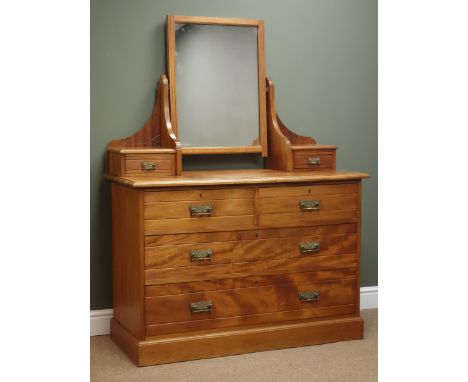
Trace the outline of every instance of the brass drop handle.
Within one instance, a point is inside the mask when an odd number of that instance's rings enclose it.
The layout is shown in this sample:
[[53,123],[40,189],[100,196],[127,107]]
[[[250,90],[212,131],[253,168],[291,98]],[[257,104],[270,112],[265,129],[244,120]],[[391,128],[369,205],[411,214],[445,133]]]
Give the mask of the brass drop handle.
[[156,162],[141,161],[141,169],[144,170],[155,170],[156,168]]
[[190,307],[191,313],[197,313],[208,312],[212,312],[213,308],[213,302],[208,300],[209,301],[202,301],[190,303]]
[[306,212],[309,211],[316,211],[320,209],[320,200],[302,200],[299,203],[300,210]]
[[190,213],[191,217],[211,216],[213,207],[211,206],[213,205],[196,205],[192,206],[192,204],[189,208]]
[[314,302],[319,301],[320,297],[320,291],[302,291],[304,292],[299,292],[298,296],[301,303],[302,302]]
[[301,253],[306,253],[319,252],[320,250],[320,242],[306,242],[302,243],[299,243],[299,248]]
[[203,249],[201,250],[191,250],[189,251],[189,255],[191,259],[191,261],[198,261],[207,260],[211,260],[211,259],[213,255],[213,250],[211,249]]
[[308,160],[308,164],[311,165],[320,165],[321,162],[320,157],[309,157]]

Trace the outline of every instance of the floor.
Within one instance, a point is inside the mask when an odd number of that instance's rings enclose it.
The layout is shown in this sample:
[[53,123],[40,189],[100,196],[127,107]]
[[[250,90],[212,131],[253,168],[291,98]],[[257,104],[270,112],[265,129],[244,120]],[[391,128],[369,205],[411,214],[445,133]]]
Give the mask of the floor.
[[142,381],[161,382],[199,382],[203,381],[230,382],[236,381],[249,382],[297,382],[302,381],[312,382],[316,381],[325,382],[373,382],[377,381],[377,364],[378,310],[374,309],[361,311],[365,324],[365,331],[363,340],[263,352],[153,366],[139,368],[133,365],[112,341],[109,336],[101,336],[91,337],[91,382],[138,382]]

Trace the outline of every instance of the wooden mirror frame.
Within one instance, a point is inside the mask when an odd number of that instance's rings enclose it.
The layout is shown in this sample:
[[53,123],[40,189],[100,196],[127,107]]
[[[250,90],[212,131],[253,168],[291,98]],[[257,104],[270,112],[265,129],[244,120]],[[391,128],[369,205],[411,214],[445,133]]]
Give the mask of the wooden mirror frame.
[[167,72],[168,70],[169,84],[170,112],[173,131],[178,138],[176,79],[176,52],[175,29],[175,24],[193,24],[216,25],[243,26],[250,26],[257,27],[257,49],[258,71],[259,118],[259,131],[260,145],[247,146],[203,147],[182,147],[181,149],[183,154],[224,154],[247,153],[260,153],[264,157],[268,156],[267,128],[266,111],[266,98],[264,44],[264,20],[229,18],[206,17],[190,16],[182,16],[168,15],[166,23]]

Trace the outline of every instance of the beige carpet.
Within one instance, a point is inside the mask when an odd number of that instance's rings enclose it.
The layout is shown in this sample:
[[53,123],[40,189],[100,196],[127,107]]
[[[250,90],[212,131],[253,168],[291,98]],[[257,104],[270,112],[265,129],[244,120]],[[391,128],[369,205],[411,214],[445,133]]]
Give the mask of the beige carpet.
[[234,382],[264,382],[312,382],[316,381],[325,382],[345,381],[358,382],[377,381],[377,310],[364,310],[361,314],[365,321],[364,340],[271,351],[161,365],[144,367],[139,368],[133,365],[119,349],[114,345],[109,336],[101,336],[91,337],[91,382],[131,382],[135,381],[156,382]]

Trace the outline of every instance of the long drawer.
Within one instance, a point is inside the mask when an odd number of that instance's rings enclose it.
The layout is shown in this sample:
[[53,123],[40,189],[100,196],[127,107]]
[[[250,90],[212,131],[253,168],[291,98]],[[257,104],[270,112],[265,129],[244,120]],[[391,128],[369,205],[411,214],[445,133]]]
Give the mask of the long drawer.
[[157,283],[202,280],[223,277],[230,274],[263,274],[284,272],[288,273],[306,270],[336,268],[351,266],[355,263],[355,255],[357,248],[356,226],[352,224],[344,225],[304,227],[298,229],[284,229],[254,230],[197,234],[173,235],[146,237],[145,254],[145,277],[147,286]]
[[243,189],[194,190],[182,191],[162,191],[144,192],[144,229],[146,234],[160,234],[190,232],[195,232],[207,230],[217,230],[253,227],[255,223],[255,214],[254,189]]
[[192,266],[202,266],[235,262],[246,262],[290,258],[300,258],[317,255],[321,256],[354,253],[356,249],[356,234],[340,234],[317,236],[306,236],[235,241],[172,245],[145,248],[145,267],[150,268],[185,267]]
[[278,321],[328,316],[338,314],[350,314],[355,312],[356,290],[355,268],[331,271],[294,273],[288,275],[247,277],[239,279],[227,279],[200,283],[180,284],[173,284],[169,290],[167,285],[146,287],[146,335],[152,335],[182,331],[195,330]]
[[335,185],[319,185],[284,187],[271,187],[259,189],[259,225],[265,227],[291,227],[309,225],[352,223],[357,222],[358,216],[358,202],[357,185],[353,184],[337,184]]

